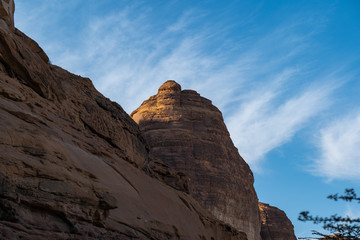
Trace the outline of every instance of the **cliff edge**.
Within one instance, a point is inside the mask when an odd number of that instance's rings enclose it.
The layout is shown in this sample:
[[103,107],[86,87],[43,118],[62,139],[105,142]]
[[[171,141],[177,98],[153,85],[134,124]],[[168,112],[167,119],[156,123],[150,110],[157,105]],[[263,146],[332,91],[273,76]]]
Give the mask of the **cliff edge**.
[[[143,103],[130,117],[120,105],[108,99],[96,90],[90,79],[80,77],[50,63],[48,57],[38,44],[14,26],[14,0],[0,0],[0,239],[115,239],[252,240],[271,240],[274,232],[277,240],[290,239],[292,224],[281,211],[268,207],[259,207],[253,184],[254,179],[251,171],[234,146],[224,123],[221,112],[208,100],[191,90],[181,90],[180,85],[170,80],[160,87],[158,94]],[[283,231],[284,225],[289,231]]]
[[[137,125],[123,110],[120,105],[106,98],[96,90],[90,80],[70,73],[49,63],[49,59],[39,45],[13,26],[14,1],[1,0],[0,5],[0,189],[0,239],[230,239],[247,239],[245,234],[214,218],[186,193],[175,189],[182,176],[164,164],[157,163],[150,158],[147,145]],[[162,179],[173,179],[172,184]]]

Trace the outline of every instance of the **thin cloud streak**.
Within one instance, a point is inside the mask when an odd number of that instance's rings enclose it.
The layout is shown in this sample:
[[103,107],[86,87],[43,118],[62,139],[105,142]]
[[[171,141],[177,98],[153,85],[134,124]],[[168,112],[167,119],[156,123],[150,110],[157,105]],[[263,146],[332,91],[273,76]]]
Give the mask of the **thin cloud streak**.
[[[307,38],[307,34],[291,36],[298,24],[290,24],[291,28],[282,26],[255,41],[244,39],[243,43],[224,46],[219,45],[227,35],[222,28],[201,28],[193,30],[186,27],[192,24],[191,20],[207,16],[203,13],[199,14],[195,9],[187,11],[175,21],[160,29],[155,29],[149,22],[146,14],[149,10],[143,9],[144,14],[134,15],[134,7],[130,6],[121,11],[102,18],[95,17],[83,31],[81,40],[76,47],[63,50],[61,45],[52,59],[54,63],[80,75],[90,77],[100,91],[112,99],[118,101],[128,113],[135,109],[143,100],[156,93],[157,88],[167,79],[173,79],[178,81],[186,88],[195,89],[204,96],[210,98],[220,109],[224,109],[238,98],[237,91],[246,84],[254,84],[265,75],[270,76],[289,68],[289,66],[281,67],[287,62],[292,60]],[[212,53],[205,51],[206,46],[213,44],[217,44]],[[232,51],[237,51],[237,57],[233,57]],[[149,86],[143,89],[138,86]],[[242,44],[247,47],[239,48]]]
[[349,114],[348,116],[335,120],[320,131],[319,141],[320,157],[314,160],[314,162],[311,166],[311,172],[316,175],[321,176],[330,181],[335,179],[360,181],[360,110],[355,113]]
[[332,87],[312,87],[303,91],[296,96],[281,100],[282,104],[276,104],[279,98],[282,98],[282,94],[279,89],[272,87],[271,81],[268,85],[263,87],[269,90],[260,89],[251,94],[247,100],[240,106],[239,110],[232,115],[227,122],[235,144],[244,158],[250,165],[255,172],[262,172],[261,164],[265,159],[266,154],[272,150],[291,140],[294,135],[307,124],[310,119],[318,114],[329,106],[330,102],[330,96],[333,90]]
[[[144,19],[133,19],[130,25],[123,24],[119,31],[116,23],[129,22],[126,11],[107,18],[95,20],[84,33],[83,46],[75,51],[71,50],[64,52],[57,57],[54,62],[81,75],[91,76],[99,90],[111,98],[120,102],[129,113],[133,110],[145,99],[156,92],[157,87],[161,85],[166,79],[173,79],[190,88],[195,88],[202,93],[210,92],[209,86],[220,85],[235,79],[239,80],[239,76],[248,63],[248,59],[237,59],[235,63],[229,63],[227,58],[222,60],[222,56],[205,54],[203,50],[203,45],[212,34],[210,30],[204,30],[192,35],[183,34],[184,30],[179,26],[186,26],[181,19],[169,27],[163,31],[148,35],[150,30],[143,26]],[[137,35],[142,26],[144,35]],[[115,95],[113,89],[119,89],[119,95]],[[217,96],[223,95],[218,93],[213,101],[217,102]],[[149,84],[149,88],[138,88]],[[92,73],[96,65],[96,74]],[[224,89],[225,93],[229,92],[229,89]],[[103,26],[113,26],[109,29]],[[188,16],[189,12],[184,14]]]
[[[164,25],[156,25],[150,21],[151,9],[133,4],[106,16],[92,18],[80,33],[76,33],[74,45],[68,45],[61,43],[44,46],[46,52],[51,53],[50,57],[52,62],[80,75],[90,77],[100,92],[121,104],[128,113],[134,110],[146,99],[157,92],[157,88],[166,80],[173,79],[179,82],[183,87],[197,90],[201,95],[210,99],[222,110],[232,137],[241,154],[255,171],[261,171],[260,163],[270,151],[291,140],[297,131],[305,127],[308,121],[328,106],[333,87],[324,88],[315,84],[309,87],[298,87],[308,71],[312,69],[313,65],[299,60],[306,51],[311,42],[311,37],[316,34],[317,26],[312,22],[305,22],[294,19],[272,29],[261,35],[247,36],[229,40],[228,35],[234,28],[215,24],[198,26],[194,23],[200,19],[206,23],[206,12],[192,9],[186,11],[176,19]],[[297,31],[300,27],[310,31]],[[255,17],[252,12],[251,18]]]

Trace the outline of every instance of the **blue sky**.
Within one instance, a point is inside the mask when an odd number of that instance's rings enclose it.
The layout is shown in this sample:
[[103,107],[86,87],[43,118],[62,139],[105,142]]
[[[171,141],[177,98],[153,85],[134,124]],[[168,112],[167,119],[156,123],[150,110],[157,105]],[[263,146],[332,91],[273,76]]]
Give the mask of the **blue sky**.
[[15,25],[21,30],[37,41],[44,49],[53,63],[82,76],[91,78],[97,89],[107,97],[119,103],[129,113],[136,109],[142,101],[155,94],[159,86],[168,79],[173,79],[180,83],[184,89],[193,89],[212,101],[222,112],[232,138],[240,153],[249,164],[255,174],[255,186],[260,200],[283,209],[293,222],[297,236],[308,236],[315,226],[297,221],[298,212],[305,210],[321,215],[336,213],[360,216],[359,205],[332,202],[326,199],[327,195],[352,187],[360,192],[360,94],[360,1],[210,1],[151,1],[109,0],[105,1],[83,0],[16,0]]

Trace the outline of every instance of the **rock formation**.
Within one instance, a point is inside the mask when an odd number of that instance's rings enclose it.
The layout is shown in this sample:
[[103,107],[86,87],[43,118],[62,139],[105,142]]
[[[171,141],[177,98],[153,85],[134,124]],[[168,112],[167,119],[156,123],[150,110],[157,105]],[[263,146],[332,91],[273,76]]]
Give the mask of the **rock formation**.
[[10,27],[12,30],[14,27],[14,15],[15,7],[14,0],[0,0],[0,19],[6,22],[5,23],[1,22],[2,27],[4,28]]
[[259,206],[261,218],[261,234],[262,240],[295,240],[297,239],[294,233],[294,228],[291,222],[283,211],[275,207],[263,203],[259,203]]
[[196,92],[191,90],[181,90],[181,86],[174,81],[166,81],[159,89],[157,95],[151,97],[132,113],[131,117],[138,123],[150,147],[150,155],[160,159],[172,168],[186,174],[189,179],[189,193],[217,218],[246,233],[249,239],[255,240],[260,239],[260,223],[257,196],[253,187],[253,174],[234,146],[231,140],[220,111],[209,100],[202,97]]
[[[14,0],[0,0],[0,239],[144,239],[255,240],[260,239],[260,218],[256,194],[253,187],[253,176],[248,166],[239,155],[232,143],[219,110],[208,100],[189,90],[181,91],[180,86],[174,82],[168,82],[161,87],[158,94],[147,101],[131,116],[140,124],[142,131],[118,104],[107,99],[96,90],[90,80],[70,73],[49,63],[49,59],[39,45],[14,27]],[[263,221],[262,234],[265,225],[269,229],[267,237],[274,233],[288,234],[277,221],[286,222],[285,218],[277,218],[276,211],[265,210],[270,220]]]
[[56,66],[50,64],[47,56],[35,42],[13,27],[13,1],[0,0],[1,17],[0,32],[0,233],[0,239],[230,239],[247,239],[245,234],[214,218],[189,195],[176,189],[187,190],[185,177],[161,162],[149,156],[148,147],[136,124],[123,110],[120,106],[101,95],[94,87],[89,79],[74,75]]

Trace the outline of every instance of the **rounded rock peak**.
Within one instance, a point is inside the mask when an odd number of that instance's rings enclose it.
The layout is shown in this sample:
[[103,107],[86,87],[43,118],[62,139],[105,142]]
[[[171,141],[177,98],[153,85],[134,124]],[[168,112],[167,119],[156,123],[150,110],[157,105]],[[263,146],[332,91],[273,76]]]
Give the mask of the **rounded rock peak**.
[[163,84],[162,84],[158,91],[158,92],[167,91],[177,92],[181,92],[181,88],[180,83],[179,85],[176,81],[172,80],[168,80]]

